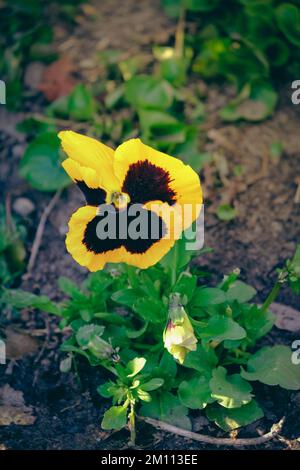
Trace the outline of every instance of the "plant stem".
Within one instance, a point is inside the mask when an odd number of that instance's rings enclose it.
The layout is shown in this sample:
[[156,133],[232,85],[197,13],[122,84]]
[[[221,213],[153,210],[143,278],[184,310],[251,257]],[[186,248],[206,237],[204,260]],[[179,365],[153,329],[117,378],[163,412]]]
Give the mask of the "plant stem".
[[287,275],[288,274],[286,270],[282,270],[279,274],[278,278],[275,284],[265,300],[262,306],[261,305],[260,313],[262,314],[266,313],[266,312],[271,304],[272,303],[273,303],[278,295],[283,284],[285,283]]
[[184,44],[185,24],[185,10],[184,3],[183,1],[181,7],[180,11],[180,15],[179,18],[175,35],[175,48],[174,46],[175,52],[175,56],[178,58],[182,58],[184,54]]
[[178,247],[176,242],[174,249],[172,262],[171,269],[171,288],[175,285],[177,278],[177,270],[178,252]]
[[129,426],[130,430],[131,440],[132,444],[135,444],[136,436],[135,421],[135,417],[134,402],[135,401],[131,400],[130,405],[129,422]]

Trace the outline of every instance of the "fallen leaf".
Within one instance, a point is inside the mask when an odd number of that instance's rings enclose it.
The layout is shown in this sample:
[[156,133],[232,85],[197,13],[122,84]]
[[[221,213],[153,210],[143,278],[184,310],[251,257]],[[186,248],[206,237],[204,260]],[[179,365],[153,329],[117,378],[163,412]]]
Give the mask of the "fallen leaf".
[[35,353],[39,347],[39,342],[34,338],[26,332],[22,330],[15,327],[9,326],[4,331],[6,347],[6,357],[9,359],[17,360],[29,354]]
[[11,424],[26,425],[30,425],[34,423],[36,419],[36,417],[32,415],[32,407],[26,406],[24,402],[23,393],[20,391],[15,390],[7,384],[0,388],[0,426],[10,425]]
[[53,101],[61,97],[69,94],[78,82],[73,76],[73,74],[76,70],[75,65],[68,56],[64,56],[58,60],[51,63],[45,70],[42,76],[42,80],[37,88],[42,91],[45,96],[49,101]]
[[270,311],[275,314],[276,318],[275,324],[277,328],[293,332],[297,332],[300,331],[300,312],[297,310],[289,306],[274,302],[269,308]]

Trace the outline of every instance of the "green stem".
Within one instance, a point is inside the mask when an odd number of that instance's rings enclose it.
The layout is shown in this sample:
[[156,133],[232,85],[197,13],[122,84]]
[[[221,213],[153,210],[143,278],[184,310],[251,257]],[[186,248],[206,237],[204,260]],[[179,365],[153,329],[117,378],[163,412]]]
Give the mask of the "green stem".
[[132,399],[130,402],[130,403],[129,424],[131,440],[131,441],[134,446],[136,438],[135,417],[134,402]]
[[266,312],[271,304],[272,303],[274,302],[278,295],[282,286],[285,282],[288,274],[286,270],[282,270],[279,274],[278,278],[275,284],[265,300],[262,306],[261,305],[260,313],[262,314],[266,313]]
[[175,48],[174,46],[175,52],[175,56],[180,59],[183,58],[184,52],[184,46],[185,26],[185,9],[184,2],[182,2],[182,5],[180,10],[180,14],[179,18],[175,35]]
[[176,242],[174,249],[172,262],[171,267],[171,290],[174,285],[175,285],[177,278],[177,271],[178,253],[178,249],[177,244]]

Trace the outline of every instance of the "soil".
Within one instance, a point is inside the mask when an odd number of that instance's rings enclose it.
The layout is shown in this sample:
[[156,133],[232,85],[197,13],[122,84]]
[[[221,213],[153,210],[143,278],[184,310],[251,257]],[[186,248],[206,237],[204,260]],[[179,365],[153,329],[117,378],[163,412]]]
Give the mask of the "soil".
[[[200,130],[203,150],[222,155],[228,168],[218,189],[211,184],[213,170],[207,169],[201,173],[206,201],[205,226],[205,244],[215,250],[198,261],[218,277],[220,272],[228,273],[237,266],[242,269],[242,278],[257,288],[259,302],[264,298],[276,277],[276,268],[292,255],[300,238],[300,204],[295,202],[297,183],[295,179],[299,174],[300,144],[299,134],[300,117],[283,88],[278,107],[273,117],[259,124],[224,125],[218,118],[218,110],[228,101],[231,91],[220,87],[206,87],[206,112],[209,118]],[[38,353],[10,361],[6,367],[0,366],[0,387],[6,384],[23,392],[25,404],[32,407],[32,412],[36,419],[33,425],[12,425],[0,427],[0,448],[16,449],[128,449],[129,436],[127,432],[110,433],[100,430],[100,420],[108,403],[99,397],[95,389],[105,378],[103,371],[90,370],[83,361],[79,365],[79,374],[62,374],[59,370],[61,334],[57,329],[56,319],[42,313],[23,311],[20,318],[7,318],[3,320],[26,331],[45,331],[38,336]],[[99,75],[96,52],[110,48],[122,49],[125,56],[138,53],[148,57],[153,43],[167,43],[173,38],[176,25],[162,13],[158,0],[127,1],[107,0],[94,0],[92,15],[80,15],[72,34],[60,25],[56,26],[56,39],[58,51],[74,58],[83,80],[94,82]],[[70,215],[84,201],[76,188],[70,187],[63,194],[47,223],[33,273],[30,277],[21,281],[20,287],[32,292],[45,294],[55,300],[62,300],[57,285],[57,278],[62,275],[81,282],[87,272],[75,263],[65,250],[64,237]],[[25,137],[15,131],[15,123],[24,118],[24,113],[12,114],[1,108],[0,121],[0,184],[13,203],[20,196],[30,198],[36,209],[26,220],[29,231],[28,249],[30,250],[35,230],[43,210],[52,196],[32,190],[18,175],[18,165],[26,146]],[[258,448],[300,448],[298,425],[300,406],[300,394],[280,389],[260,386],[257,391],[266,418],[239,431],[238,437],[253,437],[267,430],[284,415],[286,419],[281,434],[284,438],[271,441]],[[168,434],[141,423],[138,427],[137,448],[156,449],[204,449],[213,447]],[[225,199],[233,200],[239,216],[231,222],[220,222],[214,214],[215,204]],[[195,431],[220,437],[227,435],[196,413],[192,422]],[[274,328],[267,338],[267,343],[291,344],[297,334]],[[273,161],[267,150],[273,141],[282,141],[284,150],[278,162]],[[299,309],[299,300],[287,290],[282,290],[278,301]],[[242,165],[244,172],[242,178],[233,177],[235,165]],[[41,99],[38,97],[33,105],[39,109]]]

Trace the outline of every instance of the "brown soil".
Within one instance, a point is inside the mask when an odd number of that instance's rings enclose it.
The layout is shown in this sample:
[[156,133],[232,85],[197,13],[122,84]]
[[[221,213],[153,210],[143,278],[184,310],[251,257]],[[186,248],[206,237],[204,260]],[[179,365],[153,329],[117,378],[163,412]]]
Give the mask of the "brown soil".
[[[227,159],[229,184],[216,189],[212,187],[210,170],[205,170],[202,175],[206,196],[206,246],[214,247],[214,252],[201,259],[216,276],[221,272],[227,273],[237,266],[242,269],[242,277],[257,288],[259,301],[263,299],[276,276],[275,269],[291,256],[300,237],[299,205],[294,200],[297,187],[295,179],[299,174],[300,145],[299,134],[300,118],[283,92],[280,105],[272,118],[260,124],[223,125],[218,119],[217,111],[228,99],[230,91],[212,87],[207,90],[206,109],[209,119],[202,131],[203,149],[219,153]],[[101,430],[100,421],[107,403],[97,395],[96,388],[105,378],[101,370],[90,370],[84,362],[80,363],[80,385],[75,374],[60,374],[59,369],[61,334],[56,331],[56,320],[44,314],[23,312],[21,317],[12,321],[26,330],[46,329],[46,335],[42,336],[38,355],[25,357],[0,369],[0,385],[9,384],[15,389],[23,391],[26,405],[32,406],[36,421],[30,426],[13,425],[0,427],[0,446],[11,449],[119,449],[128,447],[128,434],[124,432],[110,434]],[[174,33],[175,26],[162,12],[158,0],[95,1],[94,19],[82,15],[72,35],[60,26],[56,30],[58,50],[74,57],[84,79],[93,82],[97,77],[97,62],[94,52],[110,48],[120,48],[127,55],[134,53],[149,54],[152,43],[166,43]],[[47,224],[32,277],[21,282],[21,287],[32,292],[48,294],[52,299],[61,299],[57,286],[57,278],[62,275],[78,281],[84,278],[86,271],[75,263],[65,251],[64,236],[70,214],[83,202],[75,187],[71,187],[65,191]],[[28,223],[31,241],[42,211],[51,197],[30,189],[18,176],[18,164],[25,147],[24,137],[15,132],[14,125],[23,115],[9,115],[2,109],[0,119],[0,182],[4,194],[10,194],[13,202],[20,194],[34,201],[36,209]],[[296,438],[300,435],[297,428],[300,406],[300,395],[274,387],[270,389],[260,386],[258,392],[266,417],[257,424],[251,425],[238,433],[240,437],[257,435],[257,430],[265,432],[285,414],[286,421],[282,434],[286,439],[268,442],[263,448],[297,448]],[[156,449],[199,449],[212,447],[169,435],[140,424],[137,443],[139,448]],[[229,223],[220,222],[214,214],[214,201],[222,201],[227,190],[229,201],[232,196],[239,216]],[[226,434],[195,414],[194,429],[202,433],[221,436]],[[284,143],[284,153],[276,165],[266,154],[268,147],[275,139]],[[290,344],[296,335],[275,328],[266,341]],[[299,309],[299,299],[284,290],[278,300]],[[244,173],[241,181],[249,181],[246,186],[232,176],[235,164],[243,165]]]

